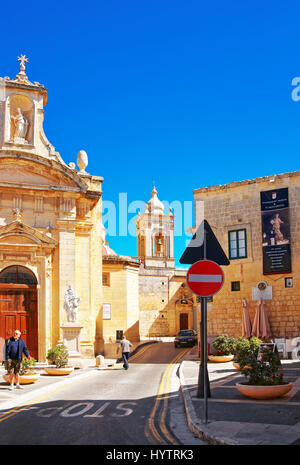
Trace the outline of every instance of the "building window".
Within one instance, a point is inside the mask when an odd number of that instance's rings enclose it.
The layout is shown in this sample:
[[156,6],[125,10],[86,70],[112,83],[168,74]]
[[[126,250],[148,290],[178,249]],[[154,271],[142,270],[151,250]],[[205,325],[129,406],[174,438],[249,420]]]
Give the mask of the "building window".
[[240,291],[240,281],[234,281],[232,282],[231,283],[231,291]]
[[102,285],[105,286],[110,286],[110,273],[108,272],[103,272],[102,275]]
[[285,287],[288,288],[292,288],[293,286],[293,279],[292,277],[289,277],[285,278]]
[[43,197],[35,197],[35,212],[43,212],[44,210],[44,201]]
[[246,233],[246,229],[241,229],[239,230],[229,231],[228,233],[229,249],[229,259],[235,259],[246,258],[247,256],[247,246]]

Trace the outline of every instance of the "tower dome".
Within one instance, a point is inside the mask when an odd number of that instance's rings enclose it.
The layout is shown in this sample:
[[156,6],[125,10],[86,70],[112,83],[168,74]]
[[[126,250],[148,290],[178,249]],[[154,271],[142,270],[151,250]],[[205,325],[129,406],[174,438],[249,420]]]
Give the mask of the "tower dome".
[[157,191],[154,185],[153,187],[151,199],[148,202],[146,208],[148,207],[148,210],[150,214],[158,214],[162,215],[164,211],[164,206],[162,202],[158,199],[157,195]]

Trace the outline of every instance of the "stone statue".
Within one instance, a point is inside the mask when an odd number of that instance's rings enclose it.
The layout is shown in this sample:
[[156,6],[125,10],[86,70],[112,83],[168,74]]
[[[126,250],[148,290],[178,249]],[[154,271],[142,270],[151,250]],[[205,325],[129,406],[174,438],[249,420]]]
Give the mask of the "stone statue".
[[66,310],[67,318],[68,322],[73,322],[73,323],[77,321],[77,311],[79,304],[80,306],[81,301],[80,297],[77,296],[75,291],[70,284],[69,287],[65,293],[64,298],[64,309]]
[[15,128],[14,134],[14,138],[26,139],[25,138],[29,124],[28,122],[22,113],[20,108],[17,108],[17,114],[16,116],[12,116],[12,120],[13,120]]

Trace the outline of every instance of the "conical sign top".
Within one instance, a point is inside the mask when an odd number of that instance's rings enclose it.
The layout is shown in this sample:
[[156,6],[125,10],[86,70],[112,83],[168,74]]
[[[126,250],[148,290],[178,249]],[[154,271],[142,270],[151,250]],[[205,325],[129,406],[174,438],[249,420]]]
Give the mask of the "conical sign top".
[[193,264],[198,261],[205,259],[213,261],[219,265],[229,265],[230,263],[225,253],[207,221],[203,219],[203,221],[192,238],[189,244],[182,255],[179,261],[182,264]]

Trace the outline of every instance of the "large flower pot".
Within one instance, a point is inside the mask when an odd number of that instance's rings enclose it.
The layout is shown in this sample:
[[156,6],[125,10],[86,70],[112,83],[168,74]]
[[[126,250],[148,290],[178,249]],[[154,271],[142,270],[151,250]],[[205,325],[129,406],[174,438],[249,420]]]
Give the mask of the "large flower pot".
[[292,389],[293,385],[292,383],[289,383],[281,385],[257,386],[253,385],[236,383],[236,386],[239,392],[248,397],[256,399],[271,399],[281,397],[288,393]]
[[[39,373],[26,373],[28,374],[19,375],[19,381],[20,385],[28,384],[32,384],[33,383],[39,379],[40,375]],[[3,377],[4,380],[9,383],[9,376],[8,374],[4,374]],[[15,384],[15,380],[14,378],[14,382]]]
[[208,358],[211,362],[215,362],[220,363],[228,362],[234,359],[234,355],[209,355]]
[[44,368],[44,370],[47,374],[52,375],[67,375],[73,372],[74,368],[75,367],[59,367],[61,368],[53,367],[46,367],[48,368]]

